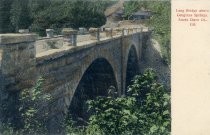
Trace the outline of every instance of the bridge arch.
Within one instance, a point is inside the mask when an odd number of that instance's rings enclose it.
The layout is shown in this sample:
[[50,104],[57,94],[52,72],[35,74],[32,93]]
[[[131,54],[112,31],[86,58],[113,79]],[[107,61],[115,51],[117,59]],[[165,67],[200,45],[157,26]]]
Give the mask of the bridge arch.
[[126,95],[127,88],[131,83],[131,81],[135,75],[139,73],[139,56],[136,45],[133,44],[129,47],[127,55],[125,70],[126,68],[125,81],[125,93]]
[[73,115],[72,117],[76,119],[78,122],[78,118],[80,121],[81,119],[86,120],[88,119],[87,106],[85,103],[87,100],[93,99],[97,96],[107,96],[108,94],[108,89],[110,88],[114,88],[117,93],[118,86],[117,88],[117,83],[113,67],[112,66],[108,61],[107,59],[101,57],[96,59],[91,63],[82,76],[78,84],[73,96],[68,110],[71,115]]

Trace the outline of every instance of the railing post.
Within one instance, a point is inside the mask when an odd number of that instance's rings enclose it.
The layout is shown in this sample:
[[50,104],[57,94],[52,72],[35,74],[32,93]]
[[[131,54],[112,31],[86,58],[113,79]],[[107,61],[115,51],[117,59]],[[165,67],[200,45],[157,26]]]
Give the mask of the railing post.
[[54,37],[54,30],[52,29],[46,29],[46,34],[48,38],[50,38]]
[[129,33],[129,32],[128,28],[124,28],[123,31],[124,35],[128,35]]
[[125,33],[124,28],[121,29],[122,35],[123,36],[125,35],[124,31]]
[[29,29],[19,29],[18,32],[22,34],[24,34],[29,33]]
[[141,27],[141,32],[143,32],[143,27]]
[[79,30],[79,34],[84,35],[87,31],[87,29],[82,27],[80,27]]
[[95,40],[100,41],[100,35],[99,28],[90,28],[89,31],[90,32],[90,36],[91,40]]
[[75,46],[77,45],[77,30],[74,30],[70,28],[65,28],[62,30],[62,34],[64,35],[64,43],[66,43],[70,45]]
[[137,31],[138,33],[137,28],[133,28],[133,33],[137,33]]
[[104,27],[100,27],[100,31],[103,32],[104,32],[105,27],[104,29]]
[[129,28],[129,32],[127,33],[132,34],[133,32],[133,28]]
[[106,36],[109,37],[113,37],[113,29],[111,28],[105,28]]

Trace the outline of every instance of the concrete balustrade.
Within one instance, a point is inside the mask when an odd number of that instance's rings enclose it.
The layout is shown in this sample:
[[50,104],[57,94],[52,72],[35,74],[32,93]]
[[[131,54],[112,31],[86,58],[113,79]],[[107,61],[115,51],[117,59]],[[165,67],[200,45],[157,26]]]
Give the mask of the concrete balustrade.
[[100,29],[98,28],[91,28],[89,29],[90,37],[91,40],[95,40],[100,41]]
[[77,44],[77,32],[78,34],[77,30],[73,30],[72,28],[64,28],[62,31],[62,33],[64,37],[64,45],[66,43],[72,45],[72,46],[76,46]]
[[137,28],[133,28],[133,32],[136,33],[137,31],[138,33]]
[[46,29],[46,34],[48,38],[50,38],[54,37],[54,30],[52,29]]
[[137,28],[137,32],[141,32],[141,28]]
[[124,28],[114,28],[114,30],[116,33],[120,33],[121,36],[124,36]]
[[113,29],[111,28],[105,28],[106,37],[113,37]]
[[144,28],[142,26],[141,31],[142,33]]

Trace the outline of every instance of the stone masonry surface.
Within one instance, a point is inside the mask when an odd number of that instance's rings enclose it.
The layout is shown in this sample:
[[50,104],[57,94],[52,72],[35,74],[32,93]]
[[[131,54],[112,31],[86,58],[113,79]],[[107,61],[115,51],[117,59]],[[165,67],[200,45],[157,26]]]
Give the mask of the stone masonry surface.
[[[125,32],[114,31],[114,29],[109,31],[114,33],[109,33],[101,32],[97,38],[90,40],[90,35],[78,35],[71,38],[76,38],[76,44],[73,45],[69,42],[63,42],[63,36],[57,36],[57,37],[37,39],[37,35],[33,34],[0,34],[0,100],[2,103],[6,101],[12,101],[16,98],[11,92],[17,92],[26,88],[32,87],[36,81],[38,77],[42,76],[45,80],[44,85],[45,90],[53,95],[55,101],[49,106],[51,114],[51,124],[50,128],[57,127],[59,130],[59,122],[63,121],[66,115],[73,96],[81,79],[90,65],[96,60],[100,58],[103,58],[107,60],[111,66],[114,72],[114,76],[117,84],[118,95],[125,94],[125,89],[126,73],[128,60],[128,56],[131,47],[134,47],[136,52],[138,61],[140,62],[142,52],[143,38],[150,39],[151,32],[148,29],[144,30],[136,28],[135,29],[129,28],[129,33],[122,35]],[[0,115],[0,121],[5,120],[3,112],[1,110]],[[9,96],[4,97],[5,93],[10,93]]]

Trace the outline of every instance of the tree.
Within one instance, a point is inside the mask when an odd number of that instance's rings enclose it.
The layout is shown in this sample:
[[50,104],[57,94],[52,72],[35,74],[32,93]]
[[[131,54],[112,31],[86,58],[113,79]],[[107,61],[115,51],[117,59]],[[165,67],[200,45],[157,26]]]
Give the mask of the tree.
[[26,29],[30,27],[28,26],[30,26],[32,22],[32,18],[30,14],[31,12],[28,5],[28,0],[14,0],[12,4],[10,12],[11,16],[10,17],[11,23],[14,28],[16,32],[20,29]]
[[[30,89],[25,89],[20,92],[20,94],[19,98],[20,102],[18,110],[18,112],[13,111],[12,114],[17,116],[15,117],[20,117],[19,121],[15,121],[15,123],[11,123],[7,122],[0,125],[0,134],[5,135],[12,135],[31,134],[47,134],[47,130],[46,126],[49,114],[49,111],[47,110],[47,106],[49,102],[50,102],[52,98],[49,94],[44,92],[43,89],[43,82],[44,80],[41,76],[37,81],[34,87]],[[10,105],[9,106],[14,108],[14,106]]]
[[124,5],[124,9],[125,15],[123,16],[129,20],[133,13],[137,11],[139,8],[139,6],[138,1],[129,1],[125,3]]
[[[80,27],[88,27],[86,28],[93,27],[98,27],[104,24],[106,20],[105,15],[104,17],[103,10],[105,5],[101,3],[102,8],[99,10],[95,3],[87,1],[66,1],[64,2],[52,2],[47,6],[48,8],[42,10],[36,13],[34,17],[34,21],[31,27],[33,31],[37,31],[42,36],[46,35],[45,34],[45,29],[49,28],[53,28],[58,33],[60,32],[63,27],[71,27],[77,29]],[[100,0],[96,2],[100,3]]]
[[129,86],[128,92],[130,96],[134,97],[137,101],[137,107],[139,108],[137,111],[139,115],[140,119],[139,124],[142,127],[141,130],[144,134],[155,135],[159,134],[163,135],[167,135],[170,134],[171,127],[170,110],[170,97],[169,93],[161,83],[158,83],[158,78],[156,75],[155,71],[151,69],[146,69],[143,75],[138,75],[134,78],[133,83],[131,86]]
[[59,0],[61,1],[53,0],[0,0],[0,16],[1,14],[0,23],[0,33],[13,32],[18,31],[18,29],[26,29],[28,28],[34,32],[36,32],[43,36],[45,35],[45,29],[50,28],[54,28],[58,35],[63,27],[71,27],[76,29],[80,27],[97,27],[101,26],[106,23],[106,18],[103,13],[105,9],[109,4],[109,1],[102,1],[98,0],[92,1],[79,1]]
[[117,134],[122,134],[126,135],[128,134],[133,135],[137,134],[160,135],[158,134],[165,135],[170,135],[170,98],[169,94],[162,84],[158,83],[156,73],[152,69],[148,69],[141,75],[137,75],[134,79],[128,90],[128,97],[120,97],[116,98],[112,97],[98,97],[94,100],[91,100],[87,102],[89,106],[89,112],[91,115],[89,119],[89,124],[86,131],[87,134],[104,134],[108,135]]
[[17,30],[18,32],[19,27],[21,12],[21,5],[19,1],[20,0],[14,0],[12,4],[10,12],[11,14],[10,19],[13,26],[16,32]]
[[103,25],[104,23],[105,25],[106,20],[105,16],[102,9],[103,9],[103,6],[101,10],[100,11],[96,5],[92,2],[82,1],[78,1],[72,4],[74,5],[70,11],[71,13],[71,17],[72,25],[74,28],[85,27],[89,28],[90,27],[98,27]]
[[143,1],[145,2],[139,2],[140,5],[144,5],[146,9],[147,9],[151,10],[153,14],[151,18],[147,23],[147,25],[154,28],[154,36],[159,42],[161,46],[161,52],[165,63],[170,65],[171,53],[170,54],[171,44],[171,16],[171,2],[169,1],[155,1],[152,3],[148,1]]
[[171,54],[170,51],[171,47],[171,43],[170,38],[171,40],[170,34],[171,28],[170,30],[171,24],[171,17],[170,19],[171,13],[171,2],[169,1],[129,1],[124,4],[125,16],[128,20],[132,14],[133,13],[138,10],[144,9],[149,10],[153,13],[152,14],[151,18],[144,24],[150,27],[154,28],[154,36],[159,42],[161,46],[161,51],[163,59],[163,62],[169,65],[170,65]]
[[10,18],[10,11],[11,5],[13,0],[0,0],[0,33],[4,33],[11,32],[13,31],[11,27]]

